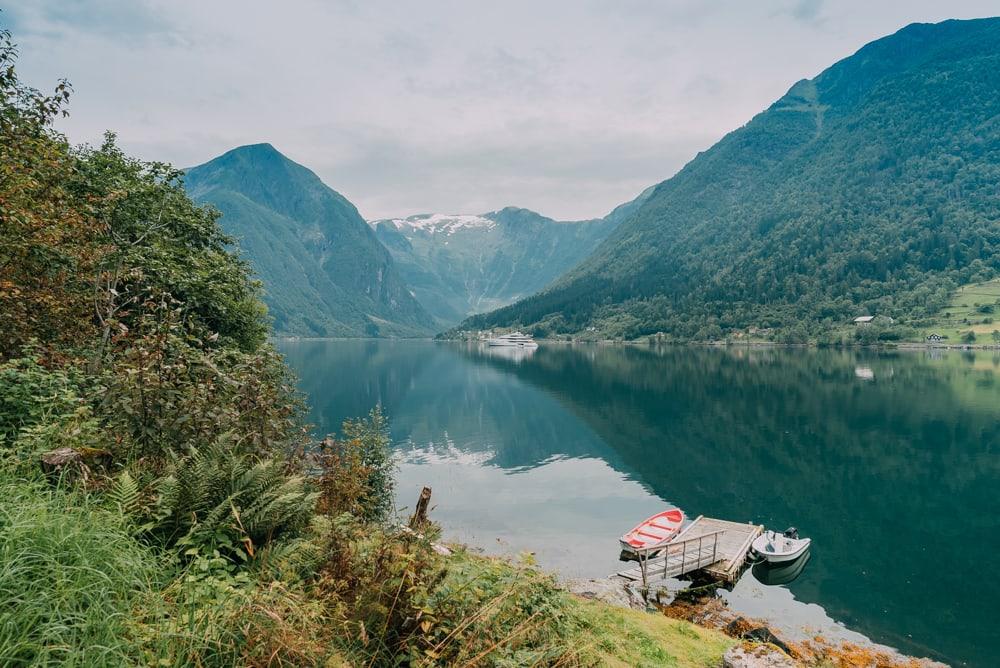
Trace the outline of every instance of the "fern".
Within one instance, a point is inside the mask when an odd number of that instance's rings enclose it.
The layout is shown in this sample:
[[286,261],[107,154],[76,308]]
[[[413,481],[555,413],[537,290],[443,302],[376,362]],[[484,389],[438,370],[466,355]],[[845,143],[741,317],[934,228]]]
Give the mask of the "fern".
[[303,477],[286,474],[282,462],[272,459],[257,459],[234,449],[229,439],[224,437],[200,449],[192,448],[187,455],[175,461],[172,472],[159,485],[159,511],[150,529],[168,546],[216,549],[241,559],[254,556],[258,550],[280,537],[293,536],[308,523],[316,502],[317,494],[308,492]]
[[141,503],[141,497],[139,485],[133,476],[126,470],[116,477],[108,493],[108,499],[118,508],[119,512],[125,515],[134,514],[140,509]]

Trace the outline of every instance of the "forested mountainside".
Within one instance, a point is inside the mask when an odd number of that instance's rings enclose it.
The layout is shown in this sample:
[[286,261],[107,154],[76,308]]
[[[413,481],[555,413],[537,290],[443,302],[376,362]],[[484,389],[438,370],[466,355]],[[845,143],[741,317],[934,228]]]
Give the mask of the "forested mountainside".
[[379,239],[390,251],[402,276],[422,304],[443,328],[454,325],[469,315],[490,310],[536,293],[584,259],[652,192],[650,188],[633,201],[619,206],[603,219],[572,222],[558,222],[527,209],[511,207],[480,215],[421,214],[400,219],[384,219],[371,222]]
[[711,339],[740,334],[753,327],[767,328],[790,341],[816,337],[859,314],[883,314],[912,323],[945,305],[954,286],[991,277],[1000,266],[1000,18],[912,25],[868,45],[809,80],[800,81],[769,108],[695,158],[674,177],[658,185],[648,199],[604,241],[591,257],[542,293],[502,309],[468,319],[460,329],[525,326],[542,335],[572,334],[592,328],[602,336],[633,338],[660,332],[673,339]]
[[193,200],[213,205],[222,212],[221,227],[237,240],[238,247],[264,285],[264,297],[278,334],[309,336],[418,336],[432,333],[433,320],[413,296],[397,271],[393,260],[355,208],[348,200],[324,184],[312,171],[288,159],[269,144],[256,144],[235,149],[185,173],[185,185]]

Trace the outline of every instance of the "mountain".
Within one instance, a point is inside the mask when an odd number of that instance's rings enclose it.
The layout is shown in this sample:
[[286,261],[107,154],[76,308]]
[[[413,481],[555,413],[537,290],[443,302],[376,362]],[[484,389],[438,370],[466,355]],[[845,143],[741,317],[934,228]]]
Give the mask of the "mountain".
[[886,314],[911,325],[945,305],[954,285],[990,278],[1000,265],[1000,18],[912,25],[868,45],[811,79],[798,82],[769,108],[695,158],[672,178],[657,185],[648,198],[581,264],[542,293],[492,313],[468,319],[461,328],[528,327],[540,335],[581,332],[593,326],[600,335],[630,338],[661,332],[674,339],[709,339],[737,333],[751,327],[772,328],[789,341],[821,336],[859,314]]
[[312,171],[288,159],[268,143],[240,147],[186,172],[185,186],[192,199],[215,206],[222,212],[221,227],[237,240],[240,250],[264,285],[264,299],[273,318],[275,331],[283,335],[346,337],[371,336],[419,336],[431,334],[434,322],[403,282],[388,251],[379,243],[371,229],[348,200],[324,184]]
[[443,327],[451,326],[470,315],[503,306],[539,291],[588,256],[639,203],[652,192],[651,188],[631,202],[621,205],[605,218],[579,222],[558,222],[530,210],[511,207],[480,215],[423,214],[403,218],[372,221],[378,239],[389,249],[404,279],[421,302]]

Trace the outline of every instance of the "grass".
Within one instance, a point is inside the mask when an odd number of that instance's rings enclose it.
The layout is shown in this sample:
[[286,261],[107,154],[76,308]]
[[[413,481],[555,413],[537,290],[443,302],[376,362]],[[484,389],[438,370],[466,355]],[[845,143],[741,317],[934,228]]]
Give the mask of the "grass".
[[616,668],[655,666],[674,666],[681,668],[714,667],[722,664],[722,655],[737,642],[718,631],[703,628],[682,620],[672,619],[662,615],[619,608],[596,602],[574,599],[573,605],[586,625],[586,633],[581,635],[579,642],[588,648],[582,653],[588,658],[594,657],[594,664]]
[[[465,610],[489,611],[481,620],[491,627],[503,622],[512,608],[507,605],[495,606],[509,595],[514,609],[519,609],[513,617],[516,623],[496,634],[493,639],[501,649],[510,650],[516,633],[521,633],[517,640],[527,641],[535,651],[535,657],[547,656],[550,661],[531,665],[634,667],[655,666],[672,666],[680,668],[701,668],[721,665],[723,653],[737,642],[720,632],[659,614],[627,609],[577,597],[559,588],[549,576],[529,565],[513,563],[501,558],[484,557],[460,551],[451,557],[453,575],[449,578],[453,592],[473,584],[478,591],[476,604]],[[499,651],[478,665],[504,665],[504,651]],[[478,637],[480,647],[485,646],[479,630],[462,637],[463,644]],[[533,618],[531,631],[523,633],[525,620]],[[528,661],[532,654],[519,654],[522,661]]]
[[70,494],[29,481],[16,481],[8,477],[0,478],[0,620],[0,666],[73,666],[128,665],[133,663],[127,631],[134,607],[152,590],[159,564],[153,554],[130,536],[120,515],[89,506],[83,494]]
[[[931,333],[940,334],[949,343],[963,343],[962,336],[971,330],[976,335],[976,344],[992,344],[992,330],[1000,330],[1000,278],[982,283],[965,285],[958,288],[952,296],[951,302],[937,317],[932,325],[920,328],[922,341]],[[994,313],[984,313],[979,309],[994,308]]]
[[[0,469],[0,666],[266,665],[337,665],[345,656],[370,665],[388,665],[393,657],[376,658],[369,645],[357,658],[337,652],[350,628],[331,618],[325,601],[275,583],[241,584],[214,577],[198,578],[176,571],[157,550],[134,539],[132,527],[121,513],[96,504],[92,495],[55,488],[43,481],[20,479]],[[723,652],[735,642],[719,632],[655,614],[622,609],[576,597],[557,588],[551,577],[528,566],[459,552],[446,560],[449,574],[417,608],[440,613],[438,620],[450,629],[443,637],[427,636],[442,654],[469,666],[535,664],[540,665],[671,666],[696,668],[720,665]],[[433,653],[416,660],[420,665],[440,665]]]

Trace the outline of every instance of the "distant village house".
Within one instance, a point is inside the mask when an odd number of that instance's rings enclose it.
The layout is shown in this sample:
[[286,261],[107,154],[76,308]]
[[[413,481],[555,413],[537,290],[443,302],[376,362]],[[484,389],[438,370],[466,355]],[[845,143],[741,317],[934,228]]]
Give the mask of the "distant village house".
[[882,315],[876,316],[867,315],[869,316],[861,316],[854,318],[853,323],[857,326],[868,326],[874,324],[890,325],[895,323],[892,317]]

